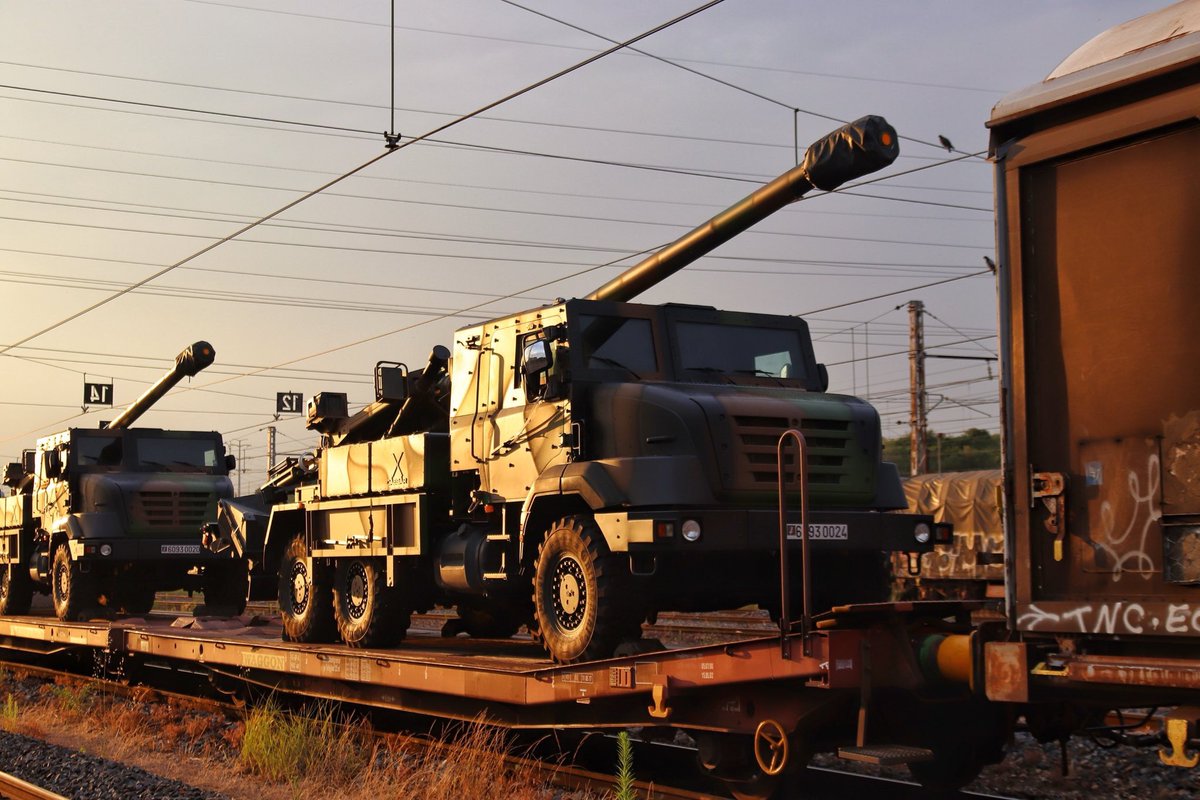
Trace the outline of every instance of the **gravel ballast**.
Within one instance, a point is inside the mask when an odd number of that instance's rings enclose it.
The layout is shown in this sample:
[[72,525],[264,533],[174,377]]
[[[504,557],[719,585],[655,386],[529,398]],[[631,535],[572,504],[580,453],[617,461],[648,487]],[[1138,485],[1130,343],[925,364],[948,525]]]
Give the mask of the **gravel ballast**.
[[0,769],[26,781],[74,800],[122,800],[126,798],[176,800],[227,800],[225,796],[151,774],[142,769],[115,762],[11,732],[0,731]]

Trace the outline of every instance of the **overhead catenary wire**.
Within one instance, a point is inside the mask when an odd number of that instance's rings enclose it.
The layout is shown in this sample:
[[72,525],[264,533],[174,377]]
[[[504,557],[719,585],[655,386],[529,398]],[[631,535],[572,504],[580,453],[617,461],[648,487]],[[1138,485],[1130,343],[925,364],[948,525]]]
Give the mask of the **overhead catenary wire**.
[[[697,59],[673,58],[677,61],[755,70],[761,70],[839,79],[869,81],[894,84],[999,94],[1005,90],[937,83],[912,81],[832,73],[826,73]],[[181,0],[199,4],[243,10],[362,25],[385,27],[385,23],[351,19],[276,9],[271,9],[205,0]],[[396,26],[405,30],[474,39],[583,51],[587,48],[556,43],[550,43],[490,35],[458,32],[410,26]]]
[[623,48],[673,26],[719,4],[725,0],[710,0],[700,6],[683,13],[636,36],[530,84],[497,100],[488,103],[469,113],[435,128],[423,134],[390,147],[357,167],[332,180],[188,256],[86,308],[0,349],[0,355],[85,315],[175,269],[283,213],[307,199],[345,180],[398,151],[464,122],[597,61]]
[[[846,124],[849,120],[844,119],[803,108],[688,66],[677,61],[634,47],[629,47],[628,50],[645,56],[734,90],[775,105],[795,114],[803,114],[825,120]],[[514,0],[501,0],[499,1],[572,29],[611,43],[616,42],[609,37],[547,13],[529,7]],[[944,145],[898,133],[898,139],[910,141],[942,150]],[[950,147],[945,147],[952,152],[962,152]],[[800,157],[797,151],[797,162]]]

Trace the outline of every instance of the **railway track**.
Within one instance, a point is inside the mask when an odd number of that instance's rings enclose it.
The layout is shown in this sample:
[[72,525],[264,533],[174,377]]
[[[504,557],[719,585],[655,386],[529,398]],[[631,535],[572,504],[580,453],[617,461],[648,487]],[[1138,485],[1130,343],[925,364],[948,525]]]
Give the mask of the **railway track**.
[[[636,796],[650,800],[727,800],[731,796],[704,777],[695,769],[695,751],[687,746],[635,740],[634,768],[640,778],[635,784]],[[565,791],[583,790],[607,796],[615,789],[615,778],[606,772],[615,764],[615,736],[588,736],[585,744],[569,748],[577,763],[565,764],[562,750],[547,746],[539,757],[507,755],[504,762],[516,769],[541,775],[546,783]],[[183,707],[236,717],[244,716],[245,708],[234,703],[186,694],[155,687],[137,686],[19,662],[0,661],[0,668],[22,671],[45,681],[66,681],[94,688],[99,693],[144,701],[175,703]],[[859,795],[879,800],[916,800],[929,797],[919,786],[904,781],[811,766],[804,770],[798,784],[806,800],[838,800]],[[373,735],[402,735],[405,747],[411,750],[452,750],[453,745],[428,738],[428,733],[372,717]],[[62,797],[11,776],[0,774],[0,798],[19,800],[58,800]],[[1008,800],[1000,796],[969,792],[959,792],[940,796],[949,800]],[[366,710],[347,703],[341,704],[349,717],[364,714]],[[533,753],[534,743],[545,739],[522,737]],[[795,800],[787,794],[784,800]]]
[[5,772],[0,772],[0,798],[7,800],[70,800],[68,798],[41,788]]

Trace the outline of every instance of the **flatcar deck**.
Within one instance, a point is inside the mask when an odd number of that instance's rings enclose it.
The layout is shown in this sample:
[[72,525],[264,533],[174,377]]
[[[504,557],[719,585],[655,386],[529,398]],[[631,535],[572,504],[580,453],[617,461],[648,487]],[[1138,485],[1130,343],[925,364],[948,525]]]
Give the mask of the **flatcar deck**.
[[820,690],[851,689],[858,685],[863,630],[834,630],[813,634],[807,656],[798,640],[785,657],[778,636],[663,650],[568,666],[552,664],[537,645],[529,641],[444,638],[431,631],[414,630],[397,648],[382,650],[352,649],[344,646],[283,642],[278,621],[260,618],[153,617],[66,623],[45,616],[0,617],[0,649],[45,654],[92,650],[94,663],[170,661],[208,672],[216,680],[232,680],[268,689],[363,703],[379,707],[465,719],[481,715],[513,727],[637,725],[665,724],[729,731],[753,730],[764,709],[776,707],[781,701],[771,701],[772,687],[783,684]]

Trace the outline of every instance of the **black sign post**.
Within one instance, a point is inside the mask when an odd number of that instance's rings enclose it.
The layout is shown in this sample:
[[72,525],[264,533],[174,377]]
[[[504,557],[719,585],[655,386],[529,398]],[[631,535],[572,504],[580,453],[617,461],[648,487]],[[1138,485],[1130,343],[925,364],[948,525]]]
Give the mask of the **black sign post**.
[[276,409],[276,414],[297,414],[303,412],[303,397],[302,393],[294,392],[277,392]]
[[113,406],[113,383],[94,383],[85,381],[84,386],[84,394],[83,401],[85,405],[92,406]]

